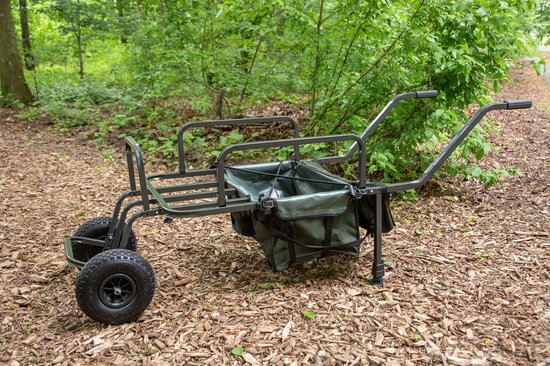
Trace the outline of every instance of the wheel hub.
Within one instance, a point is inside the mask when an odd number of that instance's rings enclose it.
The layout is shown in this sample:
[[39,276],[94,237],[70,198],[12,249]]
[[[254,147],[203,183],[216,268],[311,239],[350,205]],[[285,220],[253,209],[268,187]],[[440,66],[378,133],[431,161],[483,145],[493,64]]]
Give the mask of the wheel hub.
[[98,289],[100,301],[106,306],[110,308],[121,308],[127,306],[135,299],[137,290],[135,281],[129,275],[122,273],[117,273],[109,276],[102,282]]

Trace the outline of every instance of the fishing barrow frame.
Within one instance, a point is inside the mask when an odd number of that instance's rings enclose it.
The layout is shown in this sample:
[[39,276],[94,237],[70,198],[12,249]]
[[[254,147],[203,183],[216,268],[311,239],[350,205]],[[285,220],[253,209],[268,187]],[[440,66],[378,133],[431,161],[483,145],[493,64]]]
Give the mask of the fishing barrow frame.
[[[299,137],[299,125],[291,118],[286,116],[191,122],[184,125],[177,133],[178,159],[178,172],[146,176],[142,151],[133,137],[125,137],[125,148],[129,174],[130,190],[120,196],[115,205],[112,217],[93,218],[81,226],[74,234],[65,239],[66,261],[81,270],[76,282],[76,298],[81,309],[94,320],[109,324],[119,324],[136,320],[152,300],[156,285],[154,271],[148,262],[136,253],[136,238],[132,228],[139,218],[164,215],[167,219],[229,214],[234,218],[241,214],[264,217],[276,210],[279,198],[273,194],[276,180],[295,180],[300,184],[314,184],[318,189],[336,183],[355,200],[368,200],[371,212],[370,221],[365,227],[373,237],[374,246],[371,284],[382,285],[384,266],[382,255],[382,233],[391,229],[385,221],[388,195],[394,192],[416,189],[427,183],[484,116],[491,111],[531,108],[532,104],[530,100],[519,100],[488,104],[478,109],[417,180],[397,183],[366,182],[366,140],[397,104],[404,100],[437,97],[437,90],[427,90],[396,95],[359,136],[351,134],[311,137]],[[188,170],[185,161],[184,133],[190,129],[227,126],[266,125],[287,122],[292,128],[292,137],[287,139],[240,143],[227,146],[220,153],[215,164],[208,169]],[[311,170],[314,177],[321,176],[323,181],[307,176],[293,178],[294,170],[286,176],[280,173],[282,163],[265,164],[256,169],[254,165],[234,167],[227,165],[227,158],[231,153],[270,148],[293,147],[293,159],[286,164],[292,169],[301,164]],[[268,176],[273,182],[268,193],[251,194],[229,181],[228,173],[231,169]],[[299,147],[309,144],[351,141],[353,143],[345,154],[302,161]],[[340,163],[357,156],[357,181],[346,181],[314,167],[325,164]],[[358,254],[359,239],[351,245],[337,244],[335,248],[325,248],[326,240],[319,246],[302,244],[309,249],[304,258],[324,256],[330,250],[338,251],[338,247],[356,248]],[[293,256],[294,243],[302,245],[300,241],[293,239],[271,227],[269,235],[283,238]],[[187,178],[196,178],[192,183],[166,185],[159,184]],[[326,229],[325,238],[331,246],[332,219],[327,219],[331,230]],[[270,263],[275,271],[281,269],[274,263]],[[325,196],[340,194],[329,191]],[[329,213],[325,217],[332,217],[337,214]],[[343,207],[350,207],[347,200]],[[267,169],[272,173],[259,171]]]

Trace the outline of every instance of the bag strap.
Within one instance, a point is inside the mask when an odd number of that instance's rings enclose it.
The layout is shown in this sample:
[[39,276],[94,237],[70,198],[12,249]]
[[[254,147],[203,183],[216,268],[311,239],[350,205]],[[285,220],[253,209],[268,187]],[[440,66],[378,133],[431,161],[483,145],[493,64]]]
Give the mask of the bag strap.
[[281,161],[278,166],[277,172],[269,191],[268,196],[270,199],[272,194],[276,184],[277,180],[280,176],[280,172],[283,162]]
[[[268,228],[272,237],[274,238],[274,244],[271,252],[272,262],[275,266],[274,248],[276,245],[277,240],[285,240],[287,243],[289,257],[289,261],[288,265],[293,264],[296,260],[296,254],[295,241],[291,239],[280,231],[276,229],[275,225],[276,221],[278,221],[275,215],[267,215],[266,225]],[[293,221],[287,222],[291,232],[291,235],[294,236],[294,226]]]
[[[323,250],[328,249],[326,245],[318,246],[320,245],[312,245],[303,243],[289,237],[280,231],[270,225],[267,226],[270,226],[270,231],[273,236],[279,239],[286,241],[295,245],[299,245],[311,249],[316,249]],[[362,243],[366,238],[368,234],[361,238],[347,243],[337,244],[339,245],[333,245],[328,248],[329,251],[333,251],[340,248],[348,246],[355,246]]]
[[324,243],[325,249],[322,250],[321,257],[324,257],[328,255],[330,250],[330,247],[332,236],[333,223],[334,219],[332,216],[328,216],[326,217],[325,218],[325,236]]
[[[289,265],[293,264],[296,260],[296,251],[295,244],[290,242],[288,242],[289,260]],[[294,221],[289,221],[288,220],[287,225],[289,228],[290,234],[293,238],[294,236]]]

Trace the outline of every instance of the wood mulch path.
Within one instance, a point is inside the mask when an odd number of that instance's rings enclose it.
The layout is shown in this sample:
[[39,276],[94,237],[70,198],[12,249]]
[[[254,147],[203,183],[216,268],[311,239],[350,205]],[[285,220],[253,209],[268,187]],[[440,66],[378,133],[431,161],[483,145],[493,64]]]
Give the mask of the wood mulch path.
[[[440,180],[422,193],[417,203],[394,206],[397,228],[384,237],[384,255],[388,264],[384,287],[370,287],[371,243],[365,243],[360,258],[332,258],[295,266],[279,275],[269,272],[258,244],[233,232],[227,216],[185,219],[164,225],[161,218],[142,220],[136,226],[139,250],[154,266],[159,285],[155,298],[138,322],[119,326],[102,326],[83,316],[74,299],[74,281],[77,271],[65,263],[62,240],[88,218],[110,214],[116,197],[127,188],[126,167],[123,158],[105,158],[86,138],[59,133],[43,123],[22,121],[11,111],[0,109],[0,178],[2,215],[0,223],[0,363],[11,366],[37,364],[82,365],[177,365],[369,365],[539,365],[550,364],[550,85],[527,65],[512,72],[513,82],[507,84],[498,99],[534,99],[534,109],[490,114],[501,129],[491,137],[495,149],[482,163],[485,167],[516,167],[522,175],[512,176],[488,190],[474,181]],[[303,318],[301,311],[312,310],[315,319]],[[240,345],[243,355],[233,355],[231,350]]]

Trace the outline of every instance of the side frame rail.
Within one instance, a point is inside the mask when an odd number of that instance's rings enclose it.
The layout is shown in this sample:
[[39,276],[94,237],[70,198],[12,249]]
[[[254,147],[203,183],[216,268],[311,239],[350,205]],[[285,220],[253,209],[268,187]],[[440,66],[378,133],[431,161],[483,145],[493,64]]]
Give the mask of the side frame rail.
[[[209,127],[230,126],[261,124],[270,124],[278,122],[287,122],[291,124],[293,129],[293,138],[299,138],[299,125],[295,120],[288,116],[274,116],[272,117],[246,118],[241,119],[215,120],[192,122],[188,123],[179,129],[177,136],[178,140],[178,160],[179,172],[182,174],[186,172],[186,167],[185,165],[183,136],[186,131],[193,128]],[[300,152],[297,146],[295,147],[294,152],[296,158],[300,159]]]
[[134,162],[134,157],[137,170],[139,189],[140,192],[144,210],[149,210],[150,206],[149,202],[149,198],[145,173],[142,150],[134,138],[127,136],[125,140],[126,144],[126,153],[130,186],[131,191],[136,191],[137,187],[135,175]]

